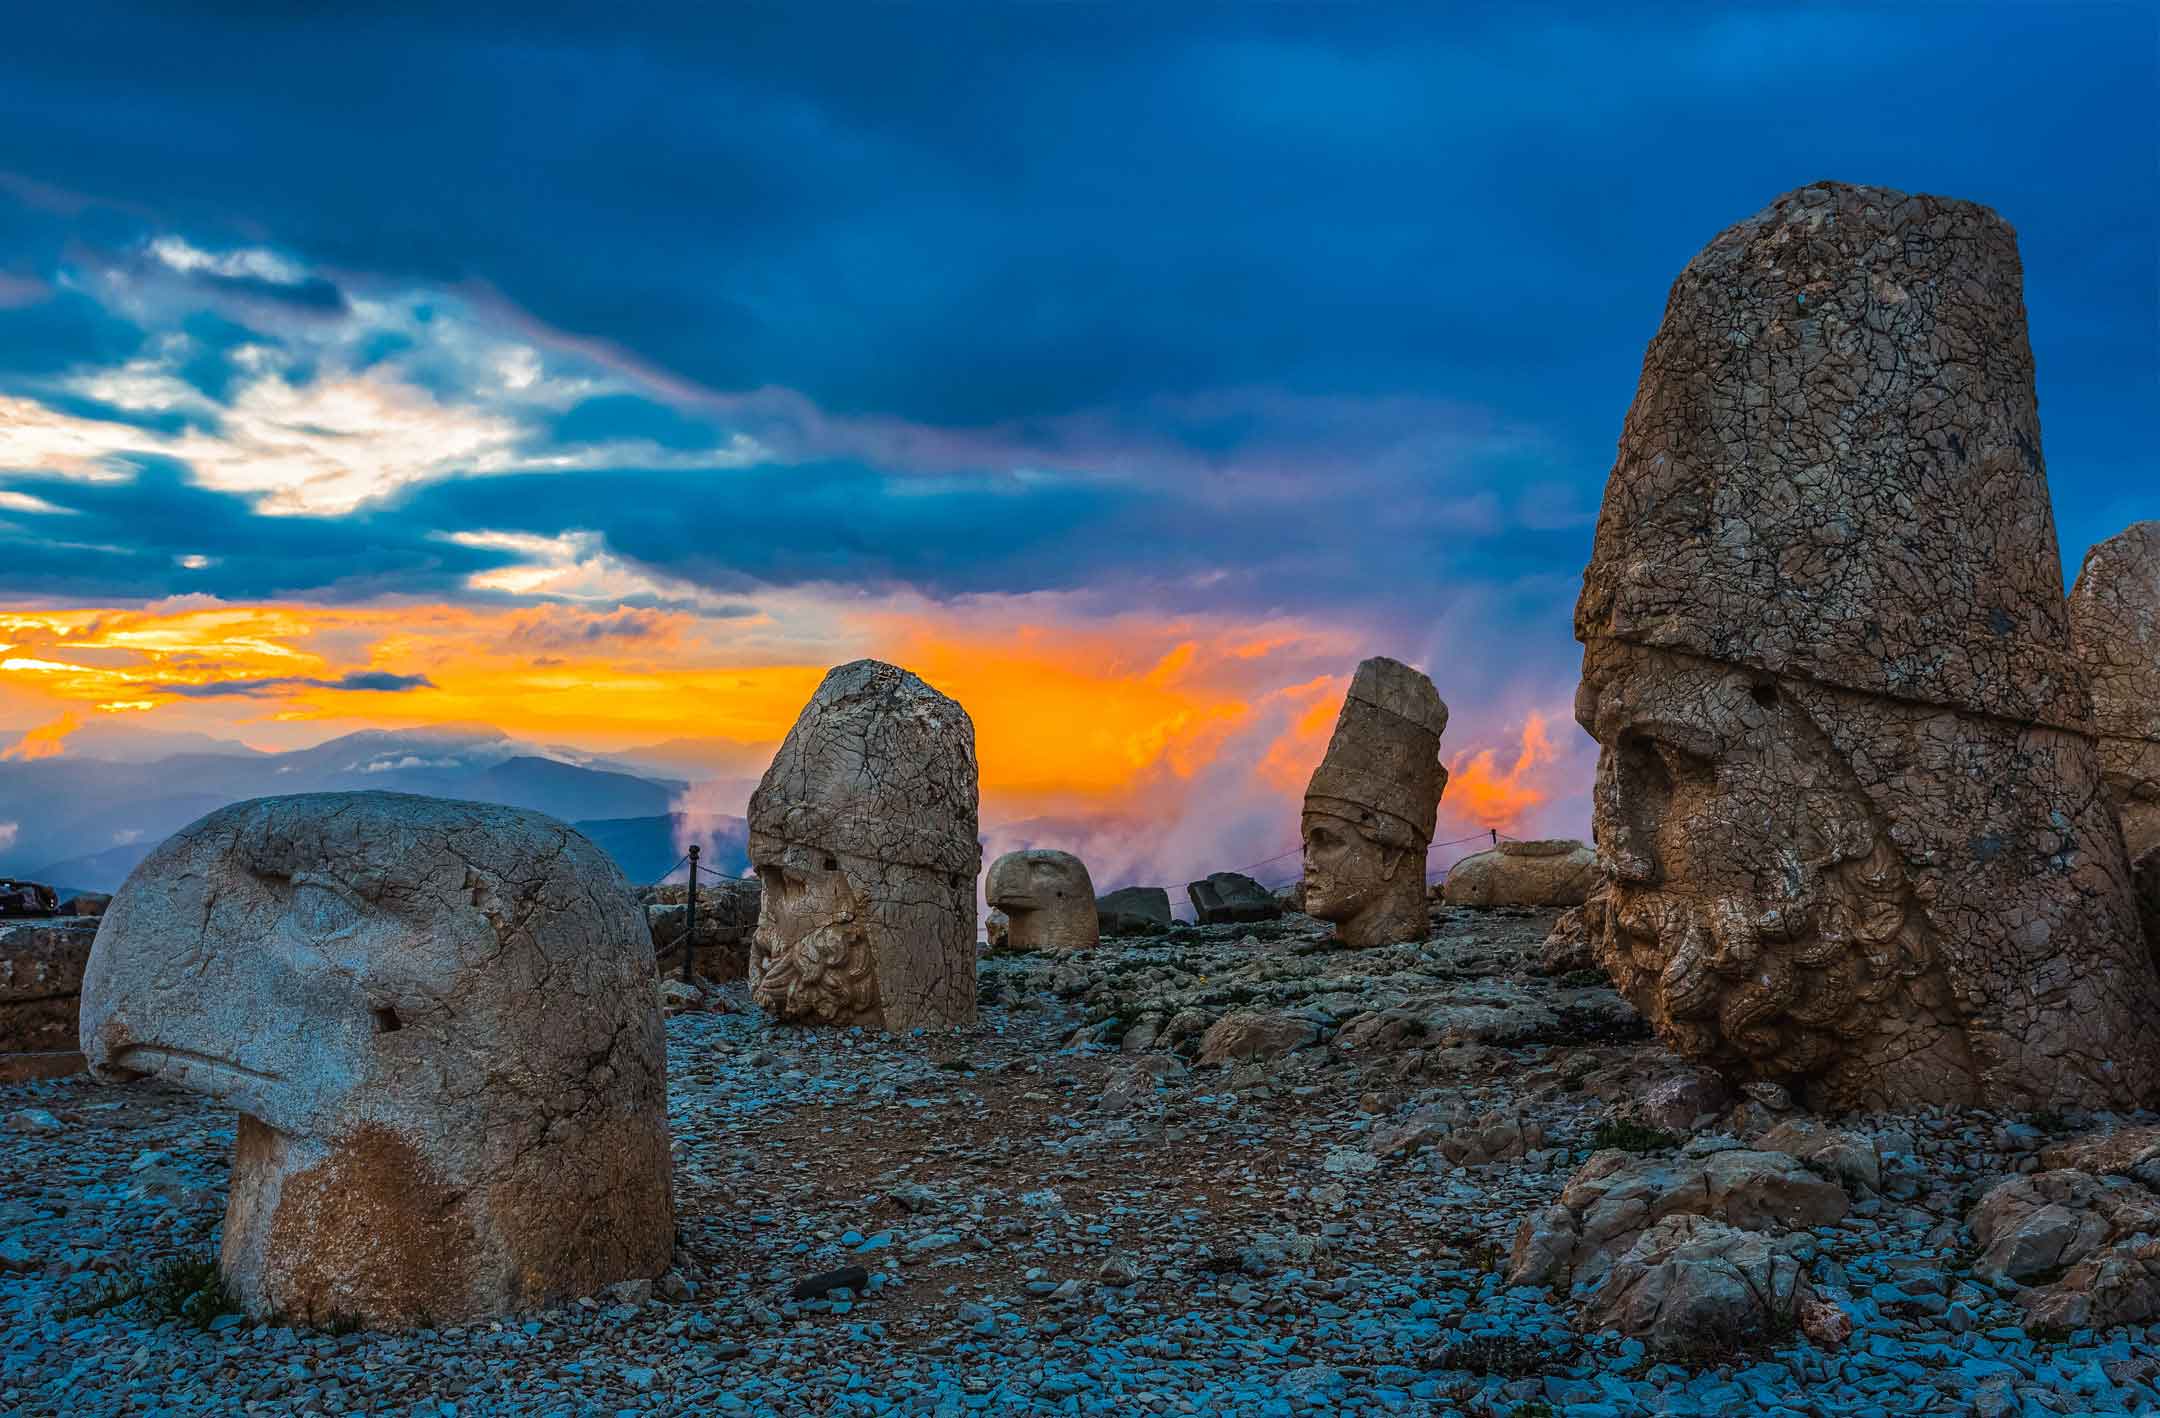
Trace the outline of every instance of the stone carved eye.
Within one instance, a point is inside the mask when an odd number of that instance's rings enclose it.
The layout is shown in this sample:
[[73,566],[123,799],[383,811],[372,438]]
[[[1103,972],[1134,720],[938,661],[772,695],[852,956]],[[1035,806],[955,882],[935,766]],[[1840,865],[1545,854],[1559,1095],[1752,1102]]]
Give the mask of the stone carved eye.
[[327,941],[346,935],[358,926],[362,918],[360,904],[340,886],[320,878],[295,877],[293,897],[286,918],[295,930],[311,941]]

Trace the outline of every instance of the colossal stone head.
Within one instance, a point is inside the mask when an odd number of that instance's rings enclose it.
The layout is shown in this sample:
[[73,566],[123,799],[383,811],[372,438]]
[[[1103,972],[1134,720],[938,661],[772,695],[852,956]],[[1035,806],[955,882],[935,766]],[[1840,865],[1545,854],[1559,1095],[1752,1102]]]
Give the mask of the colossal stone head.
[[241,1115],[221,1254],[225,1278],[252,1314],[321,1323],[343,1317],[386,1328],[499,1315],[592,1293],[613,1281],[658,1275],[669,1265],[674,1237],[663,1037],[647,932],[619,871],[594,845],[561,823],[521,809],[384,793],[336,793],[262,799],[225,807],[172,836],[135,869],[106,912],[85,973],[79,1034],[93,1073],[111,1082],[150,1075],[232,1105]]
[[2160,844],[2160,521],[2143,521],[2089,549],[2068,602],[2072,637],[2090,680],[2102,767],[2133,860]]
[[750,800],[748,853],[764,887],[751,959],[752,999],[780,1019],[799,1022],[882,1027],[893,1032],[969,1024],[976,1018],[975,885],[981,862],[974,730],[965,709],[906,670],[865,659],[830,670],[797,720]]
[[2160,1083],[2160,982],[2136,941],[2124,860],[2106,815],[2083,678],[2071,651],[2039,435],[2014,233],[1990,211],[1964,202],[1825,183],[1790,194],[1715,239],[1677,278],[1624,429],[1576,616],[1585,663],[1576,714],[1602,746],[1593,808],[1609,895],[1590,903],[1592,938],[1614,980],[1676,1048],[1739,1075],[1787,1082],[1818,1106],[2120,1104],[2150,1098]]
[[1046,849],[1029,849],[1004,853],[990,866],[985,885],[985,902],[1008,918],[1007,943],[1018,950],[1069,951],[1092,948],[1099,943],[1099,923],[1091,878],[1083,861],[1068,852]]
[[1427,939],[1429,930],[1424,864],[1447,774],[1437,755],[1449,712],[1428,677],[1395,660],[1377,656],[1358,665],[1324,758],[1308,784],[1302,816],[1305,913],[1336,923],[1337,940],[1359,947]]

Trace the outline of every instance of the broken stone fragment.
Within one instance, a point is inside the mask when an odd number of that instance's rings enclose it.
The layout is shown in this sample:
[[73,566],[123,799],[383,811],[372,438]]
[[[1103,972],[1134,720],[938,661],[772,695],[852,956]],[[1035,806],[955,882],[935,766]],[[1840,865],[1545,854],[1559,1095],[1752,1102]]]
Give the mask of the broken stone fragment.
[[[1820,1305],[1798,1260],[1780,1250],[1773,1237],[1696,1214],[1671,1214],[1648,1226],[1617,1259],[1606,1279],[1576,1317],[1580,1329],[1609,1330],[1640,1339],[1656,1354],[1681,1354],[1700,1349],[1722,1351],[1799,1323],[1803,1306]],[[1818,1313],[1817,1326],[1829,1331],[1835,1322]]]
[[1318,1042],[1320,1029],[1311,1019],[1280,1013],[1247,1011],[1225,1015],[1209,1027],[1202,1041],[1198,1062],[1207,1065],[1243,1060],[1274,1060]]
[[780,1020],[907,1032],[917,1027],[954,1028],[976,1020],[976,882],[981,862],[974,727],[964,708],[905,669],[865,659],[829,671],[783,741],[748,805],[748,854],[763,886],[750,963],[752,999]]
[[2108,1244],[2139,1233],[2160,1230],[2160,1197],[2127,1176],[2102,1177],[2076,1170],[2061,1169],[2008,1179],[1986,1192],[1967,1219],[1982,1253],[1973,1265],[1975,1273],[1990,1280],[2006,1277],[2023,1281],[2073,1266]]
[[1507,1275],[1508,1284],[1571,1284],[1579,1288],[1601,1281],[1617,1258],[1643,1231],[1664,1217],[1681,1214],[1712,1218],[1742,1230],[1778,1233],[1836,1223],[1851,1205],[1844,1190],[1782,1153],[1732,1149],[1696,1154],[1641,1156],[1617,1150],[1597,1151],[1572,1177],[1555,1205],[1533,1215],[1519,1226]]
[[563,824],[522,809],[384,793],[334,793],[256,800],[221,809],[169,838],[136,868],[106,913],[84,976],[80,1039],[94,1072],[110,1082],[152,1076],[240,1111],[220,1263],[228,1285],[251,1315],[389,1329],[494,1316],[556,1303],[667,1269],[674,1239],[664,1041],[647,929],[622,874],[593,844]]
[[1250,923],[1278,919],[1284,911],[1271,892],[1250,877],[1231,872],[1216,872],[1202,880],[1189,883],[1187,892],[1194,909],[1196,924],[1209,925]]
[[1118,889],[1099,897],[1096,902],[1100,934],[1104,936],[1136,936],[1162,934],[1170,929],[1173,918],[1167,890],[1161,887],[1133,886]]
[[1593,834],[1610,884],[1591,939],[1604,968],[1673,1049],[1741,1080],[1779,1080],[1820,1111],[1952,1106],[2137,1106],[2160,1094],[2160,974],[2143,943],[2069,616],[2043,458],[2015,232],[1993,212],[1969,202],[1826,182],[1792,192],[1716,237],[1676,278],[1621,435],[1575,617],[1585,656],[1575,715],[1599,743]]
[[1070,853],[1047,849],[1030,849],[1005,853],[992,864],[985,881],[985,900],[994,911],[1007,917],[1007,940],[1014,949],[1066,952],[1092,948],[1099,943],[1100,928],[1093,886],[1084,862]]
[[1443,901],[1449,905],[1479,908],[1500,906],[1581,907],[1599,881],[1596,853],[1582,842],[1564,839],[1508,841],[1455,862],[1443,883]]

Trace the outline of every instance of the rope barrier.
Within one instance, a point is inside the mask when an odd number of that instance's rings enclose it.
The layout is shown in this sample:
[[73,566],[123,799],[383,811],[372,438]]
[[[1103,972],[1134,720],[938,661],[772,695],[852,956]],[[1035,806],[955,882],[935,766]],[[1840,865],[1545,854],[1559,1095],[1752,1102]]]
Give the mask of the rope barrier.
[[651,883],[651,887],[657,887],[665,883],[675,870],[682,868],[690,860],[687,852],[678,862],[665,871],[658,879]]

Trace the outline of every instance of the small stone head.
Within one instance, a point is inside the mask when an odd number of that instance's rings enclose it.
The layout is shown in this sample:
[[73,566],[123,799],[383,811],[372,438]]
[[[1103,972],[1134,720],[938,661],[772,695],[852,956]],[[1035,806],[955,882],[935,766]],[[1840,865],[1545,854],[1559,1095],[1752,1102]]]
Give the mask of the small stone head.
[[226,1277],[253,1313],[321,1322],[343,1317],[385,1327],[516,1312],[666,1269],[673,1231],[662,1034],[647,932],[617,868],[583,837],[539,813],[379,792],[268,798],[223,808],[171,837],[137,868],[107,910],[85,975],[81,1041],[94,1073],[110,1081],[151,1075],[234,1106],[242,1115],[222,1253]]
[[966,1024],[975,1019],[975,885],[981,862],[973,726],[963,708],[907,671],[875,661],[859,661],[830,670],[788,734],[750,801],[748,851],[763,888],[750,968],[753,1000],[779,1018],[795,1022],[908,1029]]
[[1065,951],[1090,948],[1099,943],[1099,925],[1092,882],[1084,862],[1070,853],[1047,849],[1028,849],[1003,854],[990,866],[985,887],[987,905],[1005,913],[1009,921],[1007,942],[1015,949]]
[[1375,657],[1358,666],[1325,757],[1308,785],[1302,817],[1304,909],[1309,915],[1336,923],[1339,941],[1359,946],[1423,940],[1429,931],[1424,868],[1446,772],[1437,759],[1448,712],[1428,678],[1401,662]]

